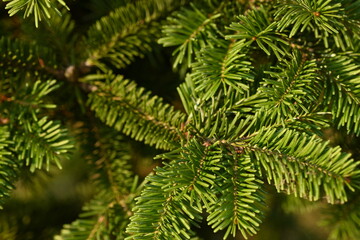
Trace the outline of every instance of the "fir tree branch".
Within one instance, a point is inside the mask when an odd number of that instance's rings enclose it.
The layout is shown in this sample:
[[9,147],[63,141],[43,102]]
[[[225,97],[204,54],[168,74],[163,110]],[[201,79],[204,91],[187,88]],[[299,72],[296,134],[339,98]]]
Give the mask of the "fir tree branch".
[[322,65],[327,79],[325,79],[325,88],[328,104],[333,114],[333,118],[338,128],[345,127],[348,133],[360,134],[360,125],[358,119],[360,112],[360,90],[359,86],[360,82],[360,66],[353,59],[346,56],[339,55],[324,58]]
[[47,95],[59,87],[59,84],[54,80],[50,80],[43,82],[38,80],[31,84],[29,82],[21,83],[22,87],[19,87],[19,84],[14,84],[12,91],[7,90],[8,94],[14,94],[5,98],[6,104],[3,109],[8,111],[9,116],[11,120],[15,122],[18,120],[22,121],[22,120],[26,121],[30,116],[30,118],[34,116],[38,113],[40,109],[52,109],[56,107],[55,105],[44,101]]
[[130,157],[129,148],[123,138],[119,133],[105,127],[106,128],[95,129],[89,134],[95,137],[96,141],[94,150],[89,158],[91,166],[94,166],[92,174],[97,192],[95,196],[84,208],[78,219],[69,225],[65,225],[60,235],[55,237],[55,239],[68,240],[80,239],[98,240],[106,238],[120,240],[125,238],[125,228],[132,213],[131,208],[133,207],[134,197],[138,195],[142,185],[138,186],[138,178],[132,174],[129,163]]
[[288,46],[287,38],[281,33],[275,31],[277,23],[275,22],[270,22],[268,15],[267,9],[262,6],[260,8],[246,12],[246,15],[240,15],[238,18],[240,22],[235,22],[230,25],[229,29],[235,31],[235,33],[230,35],[226,35],[226,39],[238,39],[240,40],[245,39],[245,43],[249,45],[255,42],[259,48],[263,50],[267,55],[271,55],[271,52],[275,54],[278,59],[282,59],[286,52],[288,52],[286,49]]
[[214,41],[213,47],[203,48],[199,55],[198,60],[193,66],[192,80],[196,84],[195,91],[198,92],[199,97],[206,101],[211,97],[218,93],[218,92],[222,85],[224,92],[229,92],[224,89],[232,88],[241,94],[243,94],[248,91],[249,87],[246,81],[253,81],[253,77],[250,71],[251,68],[250,63],[245,56],[247,54],[241,52],[246,51],[244,41],[234,42],[222,40]]
[[315,33],[318,38],[321,33],[319,31],[324,31],[326,34],[322,37],[327,37],[329,34],[338,33],[337,29],[341,29],[343,26],[339,20],[343,18],[341,4],[339,3],[333,4],[332,1],[310,1],[294,0],[290,0],[278,5],[278,9],[275,15],[275,19],[279,20],[278,27],[279,30],[282,31],[289,25],[293,25],[289,37],[293,37],[302,25],[303,25],[300,31],[302,32],[307,28],[305,27],[310,27]]
[[323,142],[314,136],[310,138],[303,134],[299,134],[293,130],[281,129],[269,129],[271,130],[261,131],[257,136],[234,145],[241,148],[247,149],[249,155],[253,151],[254,160],[258,161],[258,164],[265,172],[269,182],[273,182],[278,191],[285,190],[289,193],[294,193],[296,196],[305,197],[311,200],[318,200],[322,189],[325,193],[328,202],[333,203],[337,200],[344,202],[347,200],[344,185],[353,190],[352,186],[348,184],[350,178],[355,177],[359,174],[356,170],[358,163],[350,159],[350,154],[344,154],[339,147],[330,148],[327,142]]
[[[91,175],[96,191],[96,197],[85,206],[78,220],[65,227],[56,239],[78,240],[131,239],[190,239],[197,234],[194,230],[204,218],[214,231],[224,231],[224,239],[239,233],[245,238],[257,233],[264,216],[264,198],[263,181],[267,181],[279,191],[314,201],[323,199],[332,204],[348,202],[341,211],[335,212],[336,224],[333,234],[336,238],[357,238],[359,213],[352,195],[358,195],[360,174],[358,163],[339,147],[323,140],[325,127],[346,128],[349,134],[360,135],[360,70],[359,66],[360,4],[353,0],[288,0],[284,1],[202,0],[115,0],[93,1],[86,5],[75,4],[87,12],[89,6],[100,6],[93,14],[79,15],[79,21],[71,21],[70,14],[56,18],[49,9],[55,8],[56,1],[44,6],[51,0],[4,0],[14,13],[30,6],[24,15],[34,14],[44,19],[50,16],[51,25],[34,30],[22,22],[11,22],[11,29],[28,28],[15,33],[22,41],[4,37],[0,39],[0,164],[0,205],[11,192],[21,164],[29,166],[31,170],[59,162],[67,156],[73,144],[67,131],[53,119],[55,103],[59,103],[72,116],[63,119],[67,125],[74,120],[84,123],[84,129],[73,131],[88,134],[80,142],[92,170]],[[181,76],[188,75],[178,89],[186,114],[178,111],[158,97],[133,82],[111,73],[92,75],[92,70],[105,72],[125,67],[151,51],[162,30],[165,36],[158,43],[175,47],[174,66],[182,65]],[[138,186],[137,177],[133,177],[128,162],[130,155],[124,140],[117,131],[157,148],[173,151],[157,156],[165,162],[146,178],[146,184]],[[73,30],[82,28],[86,17],[100,16],[108,14],[94,23],[83,37]],[[59,85],[52,78],[65,81],[61,94],[51,94]],[[74,93],[79,101],[79,106],[63,100]],[[95,116],[112,128],[108,129],[100,122],[93,121]],[[84,106],[86,97],[91,111],[86,111]],[[72,86],[82,88],[87,95],[80,92]],[[76,113],[80,107],[86,115]],[[44,8],[37,13],[36,5]],[[44,42],[51,35],[52,41]]]
[[295,52],[290,61],[282,61],[279,66],[274,68],[275,71],[267,72],[271,77],[266,79],[263,86],[259,90],[264,93],[269,100],[270,101],[264,102],[264,106],[267,106],[271,111],[276,112],[284,116],[294,117],[295,116],[304,113],[302,112],[309,113],[316,104],[317,103],[317,99],[320,94],[319,90],[321,85],[319,77],[317,73],[316,63],[314,60],[310,61],[307,60],[305,55]]
[[[82,52],[78,52],[79,46],[76,45],[79,40],[79,34],[74,30],[77,26],[71,15],[69,11],[64,9],[61,11],[61,15],[55,14],[49,19],[45,22],[40,23],[39,29],[35,29],[32,23],[24,22],[24,32],[28,37],[32,39],[32,45],[36,45],[51,50],[52,55],[55,56],[57,66],[56,70],[60,72],[54,75],[62,79],[62,75],[60,71],[79,60],[84,53]],[[42,59],[43,61],[42,63],[44,68],[50,68],[49,63],[46,59]]]
[[60,160],[67,157],[69,152],[73,147],[73,145],[66,130],[62,128],[60,124],[53,121],[48,121],[47,117],[38,118],[43,114],[40,110],[55,108],[56,105],[43,101],[49,94],[58,87],[55,80],[46,81],[46,82],[37,81],[32,84],[26,80],[22,80],[11,84],[14,84],[7,91],[8,94],[13,94],[13,96],[4,96],[1,106],[2,115],[6,116],[11,133],[11,137],[14,142],[14,154],[18,155],[19,159],[25,161],[25,165],[30,166],[30,170],[33,171],[37,168],[42,168],[43,162],[46,161],[46,167],[49,171],[50,162],[54,162],[61,169]]
[[80,219],[77,220],[70,224],[66,224],[61,232],[61,234],[54,237],[55,240],[74,240],[79,239],[96,240],[100,240],[106,238],[120,240],[125,238],[124,230],[125,224],[128,220],[128,217],[126,213],[122,211],[122,208],[117,205],[115,201],[111,201],[112,197],[110,197],[104,193],[100,193],[89,203],[84,207],[84,212],[80,215]]
[[[8,2],[6,5],[5,9],[9,9],[8,13],[11,17],[12,16],[18,12],[24,10],[25,10],[24,15],[24,17],[28,17],[33,14],[34,16],[35,26],[38,27],[40,21],[44,18],[44,19],[49,18],[54,14],[60,14],[60,13],[55,5],[52,1],[48,0],[3,0],[3,2]],[[56,0],[56,4],[57,3],[61,4],[64,7],[68,9],[67,5],[66,4],[63,0]],[[53,12],[55,11],[56,13]]]
[[9,158],[13,153],[9,150],[12,144],[9,130],[7,126],[0,126],[0,183],[0,210],[1,210],[6,198],[8,198],[11,190],[15,188],[14,183],[18,176],[18,171],[19,165],[13,160]]
[[[197,170],[203,167],[200,159],[195,159],[198,163],[192,167],[190,162],[185,161],[179,158],[178,150],[165,156],[178,159],[168,164],[165,163],[165,168],[156,168],[156,174],[147,177],[148,182],[145,186],[140,197],[137,200],[137,204],[134,210],[134,216],[130,217],[131,221],[126,230],[130,236],[126,240],[137,239],[189,239],[195,233],[191,230],[191,226],[198,226],[198,222],[202,220],[201,213],[201,205],[199,205],[201,200],[209,201],[209,197],[205,194],[198,198],[195,196],[200,193],[203,194],[203,190],[206,189],[206,179],[203,183],[204,178],[209,178],[201,171]],[[202,174],[202,179],[198,174]]]
[[[297,196],[309,198],[311,200],[318,200],[324,191],[328,201],[332,203],[336,201],[345,202],[346,198],[345,186],[353,191],[355,186],[349,183],[349,179],[357,177],[359,173],[356,169],[358,163],[350,159],[350,154],[342,153],[340,147],[328,147],[329,143],[324,141],[312,133],[307,134],[300,128],[288,128],[282,124],[277,127],[262,126],[265,122],[260,122],[260,129],[256,134],[253,131],[254,124],[245,119],[241,119],[241,115],[237,115],[231,122],[225,117],[209,118],[204,121],[213,123],[200,131],[204,138],[199,138],[199,132],[195,135],[208,146],[222,145],[228,148],[236,148],[242,151],[246,150],[246,154],[251,155],[257,170],[260,175],[268,178],[269,183],[273,183],[279,191],[286,190],[289,195],[291,193]],[[280,123],[272,122],[273,126]],[[264,119],[269,118],[264,115]]]
[[258,180],[256,176],[256,170],[253,169],[251,161],[249,157],[241,154],[243,153],[239,148],[235,148],[231,156],[229,153],[223,152],[222,161],[226,161],[222,170],[224,173],[219,176],[218,182],[223,182],[218,188],[214,188],[214,194],[217,196],[221,196],[218,201],[215,202],[208,211],[210,213],[207,219],[209,224],[214,228],[214,232],[219,230],[226,229],[224,239],[225,239],[230,235],[235,236],[238,229],[245,239],[249,236],[256,234],[263,217],[260,210],[263,208],[263,193],[261,190],[262,181]]
[[160,26],[158,21],[162,19],[164,15],[174,10],[186,2],[184,1],[162,0],[160,1],[149,0],[145,1],[137,1],[126,5],[115,10],[95,23],[89,30],[87,34],[87,39],[84,40],[85,45],[89,46],[88,50],[88,57],[85,64],[89,66],[94,65],[102,66],[101,61],[108,61],[117,68],[123,68],[133,61],[135,57],[141,56],[151,49],[151,44],[155,43],[155,39],[159,36],[160,30]]
[[30,170],[33,171],[37,168],[41,169],[45,160],[47,170],[49,170],[50,162],[54,162],[60,169],[61,167],[60,161],[64,158],[67,158],[70,150],[73,149],[73,144],[70,140],[67,131],[61,128],[60,124],[53,121],[48,121],[46,116],[37,121],[24,121],[24,125],[20,125],[15,128],[13,139],[15,143],[15,151],[18,152],[18,156],[20,160],[25,160],[25,165],[30,166]]
[[[196,225],[200,218],[201,209],[205,208],[210,214],[208,218],[209,223],[217,230],[228,228],[227,234],[232,233],[238,228],[245,236],[255,233],[260,221],[254,213],[260,213],[259,207],[262,203],[262,198],[257,191],[259,181],[254,178],[255,171],[250,169],[251,161],[243,161],[237,165],[233,165],[237,160],[227,153],[228,149],[223,150],[218,146],[210,146],[206,142],[202,143],[193,138],[181,148],[159,156],[171,160],[170,164],[165,164],[165,168],[156,168],[156,175],[147,178],[149,182],[145,187],[135,209],[135,213],[127,230],[131,237],[126,239],[153,239],[165,239],[171,237],[175,239],[181,239],[181,235],[189,240],[190,223]],[[232,166],[234,171],[229,170],[228,166]],[[247,218],[248,216],[255,217],[255,220]],[[177,216],[170,219],[169,216]],[[182,219],[187,215],[187,219]]]
[[[107,124],[138,140],[159,148],[168,149],[172,148],[172,144],[180,137],[177,129],[185,120],[184,114],[178,111],[174,111],[170,105],[162,103],[162,99],[155,96],[151,96],[151,92],[145,92],[143,88],[137,87],[135,83],[124,79],[120,76],[109,76],[104,83],[99,81],[91,83],[98,88],[94,92],[89,95],[89,104],[99,118]],[[98,75],[97,78],[100,79],[104,77]]]
[[33,76],[37,76],[40,74],[54,75],[58,75],[57,69],[56,62],[53,56],[53,52],[46,48],[39,47],[37,46],[17,40],[13,40],[9,38],[3,37],[0,40],[0,50],[3,52],[0,56],[0,71],[4,77],[9,77],[15,74],[19,74],[25,75],[24,73],[30,74]]
[[221,16],[221,10],[224,6],[225,1],[220,1],[219,5],[215,8],[209,8],[210,12],[205,13],[198,9],[196,5],[192,4],[190,9],[183,9],[175,13],[173,17],[168,17],[168,25],[163,26],[163,33],[165,36],[158,40],[159,43],[166,47],[173,46],[178,46],[173,53],[176,57],[172,67],[176,68],[185,59],[188,66],[189,67],[195,54],[195,57],[200,49],[208,44],[207,35],[215,34],[217,30],[214,21]]
[[100,131],[102,132],[97,131],[96,136],[98,140],[95,144],[96,149],[94,152],[95,158],[93,164],[95,167],[95,171],[93,174],[96,180],[97,188],[100,189],[108,189],[112,192],[115,203],[122,207],[124,212],[128,214],[129,216],[132,215],[131,210],[127,204],[126,201],[131,193],[130,190],[134,183],[134,178],[129,165],[130,156],[128,146],[124,141],[122,136],[118,132],[110,131]]
[[251,128],[246,128],[246,132],[242,131],[238,137],[246,138],[250,138],[255,136],[261,133],[261,131],[268,130],[272,128],[279,128],[286,127],[284,128],[294,129],[299,131],[304,132],[310,135],[314,134],[320,139],[322,135],[322,130],[330,126],[330,120],[325,117],[331,117],[331,112],[324,112],[304,113],[295,117],[291,118],[279,119],[276,114],[271,111],[263,110],[256,113],[253,118],[253,122],[250,122]]

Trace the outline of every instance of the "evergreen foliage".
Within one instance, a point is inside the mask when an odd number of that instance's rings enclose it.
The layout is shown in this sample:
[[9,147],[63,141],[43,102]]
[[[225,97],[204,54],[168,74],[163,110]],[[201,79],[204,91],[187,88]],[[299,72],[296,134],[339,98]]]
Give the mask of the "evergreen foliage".
[[128,4],[111,12],[108,16],[105,16],[98,20],[93,26],[89,28],[88,32],[83,44],[87,44],[88,60],[86,63],[90,65],[99,64],[100,58],[102,64],[108,62],[118,68],[122,68],[131,63],[135,57],[144,56],[144,52],[149,51],[153,42],[159,37],[161,26],[158,21],[167,13],[172,11],[182,4],[182,1],[165,0],[159,1],[136,1],[132,4]]
[[[52,2],[48,0],[4,0],[4,2],[8,2],[6,5],[6,9],[8,9],[8,12],[10,16],[12,16],[20,11],[24,11],[24,17],[28,17],[32,14],[34,16],[35,24],[38,28],[39,21],[40,21],[44,18],[51,18],[52,15],[51,10],[55,10],[59,13],[57,6]],[[67,7],[65,2],[62,0],[56,0],[56,2],[61,4],[63,6]]]
[[[163,103],[162,99],[155,96],[151,96],[151,92],[145,92],[143,88],[138,87],[134,82],[124,80],[122,76],[112,76],[111,74],[103,77],[98,75],[92,76],[87,76],[91,79],[96,79],[96,81],[91,81],[91,87],[94,91],[90,94],[88,100],[90,107],[100,119],[108,125],[113,127],[117,130],[121,130],[126,134],[139,141],[143,141],[148,144],[163,149],[171,149],[170,143],[176,142],[177,134],[177,130],[180,126],[181,122],[184,122],[185,116],[179,111],[174,111],[172,107],[167,104]],[[85,83],[90,83],[89,79],[85,79]],[[104,81],[98,81],[103,79],[104,77]]]
[[121,136],[113,132],[104,131],[95,133],[99,139],[95,144],[93,155],[89,156],[89,164],[93,166],[93,174],[98,191],[92,200],[84,206],[83,211],[78,220],[70,224],[64,225],[64,229],[61,231],[61,235],[55,236],[55,240],[90,239],[104,239],[104,236],[114,239],[124,239],[125,235],[125,229],[127,225],[131,211],[134,196],[138,195],[137,191],[138,183],[137,177],[133,177],[128,161],[130,160],[128,147],[125,143]]
[[[202,239],[198,231],[204,222],[225,239],[239,236],[246,239],[258,234],[270,210],[271,189],[295,197],[293,211],[308,209],[309,200],[327,210],[323,215],[323,225],[333,226],[328,239],[357,239],[360,235],[359,204],[360,176],[358,148],[349,149],[335,143],[325,133],[339,131],[348,139],[358,139],[360,132],[360,3],[354,0],[288,0],[284,1],[206,0],[119,0],[91,1],[86,9],[97,12],[76,20],[70,3],[59,0],[4,0],[10,16],[22,11],[25,18],[33,14],[36,28],[20,18],[19,34],[8,34],[0,39],[0,208],[11,202],[11,194],[22,179],[22,171],[34,172],[44,168],[48,171],[54,167],[61,168],[65,159],[87,161],[89,181],[94,191],[92,199],[85,204],[78,220],[65,224],[54,240],[95,239]],[[178,100],[155,95],[156,89],[169,87],[169,79],[164,85],[160,79],[151,91],[142,86],[143,82],[126,76],[131,66],[135,66],[139,77],[145,66],[136,65],[140,58],[155,59],[172,51],[172,67],[182,81],[177,88]],[[140,172],[135,170],[134,155],[129,138],[158,149],[156,159],[162,161],[142,181]],[[15,236],[9,229],[4,234]]]

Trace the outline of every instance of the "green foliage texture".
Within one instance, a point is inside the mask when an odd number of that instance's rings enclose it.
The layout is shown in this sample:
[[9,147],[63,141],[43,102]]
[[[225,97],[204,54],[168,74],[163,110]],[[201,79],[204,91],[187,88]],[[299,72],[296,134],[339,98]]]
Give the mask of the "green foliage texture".
[[[358,150],[337,143],[326,132],[341,133],[344,139],[357,142],[360,135],[360,2],[355,0],[107,0],[76,4],[59,0],[3,0],[2,6],[12,18],[2,17],[0,27],[0,192],[0,208],[12,201],[12,193],[23,179],[24,172],[48,171],[54,168],[62,168],[64,162],[85,159],[94,191],[92,198],[84,206],[79,218],[71,223],[64,223],[63,229],[54,236],[54,240],[147,239],[202,239],[199,233],[205,222],[214,233],[221,232],[222,239],[251,238],[261,232],[262,224],[269,216],[269,200],[275,193],[292,196],[284,206],[285,211],[298,212],[314,205],[324,210],[319,220],[328,230],[328,239],[347,240],[360,238],[360,171]],[[157,92],[176,80],[157,81],[150,89],[146,87],[146,79],[138,80],[126,75],[134,65],[137,72],[146,71],[146,66],[136,63],[142,59],[160,65],[161,55],[171,62],[166,69],[179,79],[176,96],[169,100]],[[143,179],[134,168],[132,146],[134,140],[155,149],[158,165]],[[16,236],[16,227],[4,227],[4,236]]]

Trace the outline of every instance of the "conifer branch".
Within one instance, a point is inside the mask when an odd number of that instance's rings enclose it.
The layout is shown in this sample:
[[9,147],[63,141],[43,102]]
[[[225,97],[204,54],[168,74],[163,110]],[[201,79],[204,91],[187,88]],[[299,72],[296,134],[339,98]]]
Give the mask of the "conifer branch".
[[130,160],[129,148],[122,138],[122,136],[115,132],[116,133],[110,132],[97,132],[96,136],[98,140],[95,144],[96,149],[94,152],[95,158],[93,163],[96,171],[93,173],[98,189],[107,189],[112,192],[115,203],[122,207],[124,212],[128,215],[132,215],[131,210],[127,204],[126,201],[130,194],[131,188],[134,183],[134,179],[133,174],[130,170],[129,160]]
[[[60,73],[54,74],[59,80],[63,78],[61,72],[65,68],[69,67],[69,65],[73,65],[84,54],[80,46],[76,46],[79,39],[79,35],[75,30],[76,24],[68,10],[62,8],[61,15],[57,14],[54,15],[45,22],[41,22],[39,26],[40,29],[35,29],[29,22],[24,28],[24,33],[32,39],[31,45],[38,45],[52,53],[50,54],[55,57],[52,62],[57,64],[55,69]],[[50,63],[45,54],[40,54],[46,56],[39,56],[42,60],[41,65],[45,70],[49,70],[54,67]]]
[[324,31],[325,35],[321,37],[326,37],[330,34],[338,33],[338,29],[345,27],[337,20],[343,18],[342,12],[341,3],[332,3],[332,1],[310,1],[294,0],[290,0],[281,2],[278,7],[277,11],[275,14],[275,19],[279,20],[278,25],[278,30],[283,31],[288,25],[294,25],[289,34],[289,38],[295,35],[300,28],[301,33],[307,28],[305,27],[310,27],[315,33],[316,37],[321,36],[321,31]]
[[[331,236],[340,240],[357,237],[359,222],[358,196],[360,173],[356,153],[345,140],[343,149],[336,145],[334,134],[328,137],[333,128],[346,129],[343,140],[360,134],[360,63],[360,4],[353,0],[295,0],[273,1],[203,0],[116,0],[92,1],[86,6],[76,2],[76,21],[71,20],[70,13],[57,17],[54,10],[62,0],[4,0],[11,14],[25,10],[25,17],[34,14],[37,27],[39,19],[48,19],[49,25],[34,30],[21,21],[9,25],[16,30],[15,40],[6,37],[0,38],[0,199],[0,206],[9,195],[19,174],[19,168],[24,165],[32,171],[56,163],[60,168],[60,161],[68,156],[74,145],[70,135],[75,134],[79,140],[78,145],[90,168],[91,184],[96,192],[94,198],[86,204],[78,220],[66,225],[57,239],[75,240],[126,239],[195,239],[201,221],[205,220],[214,232],[222,231],[224,240],[239,233],[245,238],[257,234],[265,216],[265,197],[273,193],[263,191],[265,180],[278,191],[313,201],[324,199],[318,205],[342,203],[341,210],[331,207],[331,215],[337,219],[328,222],[337,224]],[[160,50],[156,43],[174,47],[174,67],[181,65],[180,78],[187,77],[178,89],[185,113],[178,111],[164,100],[117,73],[133,74],[132,68],[125,68],[139,58],[153,51],[149,57],[160,56],[169,61],[167,52]],[[140,185],[131,170],[131,155],[121,133],[162,150],[172,150],[155,157],[164,160]],[[72,127],[69,132],[57,121],[56,106],[67,111],[61,120]],[[135,71],[143,71],[142,64],[134,63]],[[74,30],[89,28],[85,34]],[[300,208],[306,208],[305,204],[296,204]],[[94,13],[87,12],[97,6]]]
[[344,154],[339,147],[332,148],[328,147],[328,143],[323,142],[314,136],[310,138],[303,134],[296,133],[294,130],[280,129],[270,129],[259,134],[251,139],[247,140],[243,144],[239,143],[238,147],[244,148],[248,150],[248,154],[254,153],[259,165],[264,170],[269,182],[273,181],[278,191],[285,190],[289,193],[293,193],[297,196],[304,197],[314,201],[319,199],[322,187],[326,195],[328,202],[333,203],[337,200],[344,202],[347,200],[344,186],[349,187],[350,190],[354,190],[352,186],[348,184],[349,177],[358,175],[356,171],[358,163],[350,159],[350,154]]
[[[172,144],[180,137],[177,130],[181,123],[185,122],[185,118],[184,114],[178,111],[174,111],[172,107],[167,104],[163,103],[161,99],[155,96],[151,96],[151,92],[145,92],[143,88],[137,87],[135,83],[123,79],[122,76],[110,77],[104,82],[97,81],[92,83],[98,88],[94,92],[89,95],[89,102],[91,109],[95,111],[97,116],[108,125],[140,141],[144,141],[148,144],[153,145],[158,148],[168,149],[172,148]],[[100,79],[105,76],[98,76]]]
[[202,95],[203,100],[207,100],[211,97],[218,93],[219,89],[226,89],[230,87],[234,89],[238,92],[244,95],[245,92],[248,91],[249,87],[246,81],[253,81],[253,76],[250,72],[251,68],[250,63],[246,58],[246,54],[240,52],[245,51],[246,47],[244,41],[234,42],[222,40],[214,41],[214,42],[212,47],[203,48],[199,55],[198,60],[193,66],[192,80],[196,84],[195,91],[198,92],[203,92]]
[[257,111],[253,117],[252,116],[248,117],[247,121],[243,121],[245,127],[239,127],[236,132],[236,137],[234,141],[240,138],[243,139],[248,139],[257,135],[264,131],[274,128],[278,129],[283,128],[294,129],[301,132],[304,132],[310,135],[316,134],[316,135],[320,140],[322,135],[321,130],[330,126],[330,121],[326,117],[331,117],[331,112],[324,112],[304,113],[295,117],[279,118],[277,114],[272,111],[262,109]]
[[317,72],[316,64],[315,60],[309,61],[302,55],[296,52],[290,61],[283,61],[278,67],[274,68],[275,71],[268,72],[271,78],[265,79],[264,85],[259,89],[268,97],[269,101],[265,102],[264,105],[274,112],[277,112],[284,116],[293,116],[300,115],[304,112],[309,113],[315,105],[317,99],[320,94],[319,87],[321,84]]
[[78,238],[91,240],[107,238],[112,239],[125,239],[125,228],[132,214],[133,200],[139,191],[137,177],[134,177],[130,170],[129,160],[130,156],[129,150],[121,135],[108,129],[103,129],[99,131],[95,130],[95,136],[97,140],[95,144],[95,149],[91,157],[90,155],[91,165],[95,166],[93,174],[95,181],[95,185],[97,192],[96,196],[84,207],[83,211],[80,215],[80,218],[69,225],[65,225],[60,235],[55,237],[56,240],[73,240]]
[[7,97],[6,101],[8,105],[7,108],[12,110],[10,114],[10,118],[21,120],[21,119],[26,118],[30,115],[36,115],[39,111],[39,109],[51,109],[56,107],[56,105],[45,102],[44,99],[49,93],[57,89],[59,86],[55,80],[50,80],[43,82],[39,81],[35,81],[33,85],[25,82],[24,87],[16,89],[12,89],[14,95]]
[[245,39],[245,43],[251,45],[254,41],[259,48],[263,50],[267,55],[271,55],[271,53],[274,53],[278,59],[281,59],[287,51],[288,43],[285,39],[287,38],[282,33],[274,31],[276,27],[277,23],[275,22],[270,22],[267,11],[262,5],[260,8],[246,12],[246,15],[240,15],[238,18],[240,22],[235,22],[230,25],[229,29],[235,31],[235,34],[227,35],[225,39],[238,39],[240,40]]
[[111,197],[110,197],[105,194],[98,194],[96,198],[89,203],[84,207],[84,212],[80,215],[80,219],[77,220],[70,224],[65,225],[60,235],[54,237],[55,240],[72,240],[79,239],[96,240],[105,238],[114,239],[125,239],[124,228],[124,224],[123,223],[128,221],[128,217],[116,203],[116,201],[110,201]]
[[360,69],[359,65],[355,63],[353,59],[341,55],[324,58],[323,69],[325,72],[325,76],[328,76],[325,87],[328,98],[327,100],[331,107],[331,109],[335,122],[339,128],[344,126],[349,133],[360,134],[360,127],[358,119],[360,111],[360,90],[359,86],[360,82]]
[[[201,220],[202,204],[208,206],[210,201],[215,201],[212,197],[213,195],[208,190],[213,182],[213,177],[211,172],[217,169],[216,167],[212,169],[212,165],[219,160],[210,157],[204,156],[199,159],[200,151],[204,151],[204,147],[198,144],[185,147],[183,155],[179,155],[179,150],[160,156],[166,158],[175,159],[169,164],[165,164],[164,168],[156,168],[155,174],[147,177],[148,182],[145,186],[140,197],[137,200],[137,207],[134,208],[134,214],[126,231],[131,235],[127,239],[168,239],[189,239],[195,233],[191,230],[191,226],[197,226]],[[209,174],[205,173],[202,169],[206,169]],[[204,194],[205,191],[211,194]]]
[[86,45],[90,47],[88,50],[88,57],[86,61],[86,65],[103,65],[99,61],[108,61],[117,68],[123,68],[133,61],[135,57],[142,56],[151,49],[151,45],[154,44],[154,39],[159,38],[160,28],[159,21],[167,14],[173,11],[178,7],[182,5],[186,1],[160,0],[162,1],[149,0],[145,1],[138,1],[134,3],[130,3],[113,11],[109,15],[102,18],[93,25],[89,30],[87,34],[87,39],[84,40]]
[[173,17],[168,18],[168,25],[163,27],[163,33],[165,36],[158,40],[159,43],[166,47],[173,46],[178,46],[173,53],[176,57],[172,67],[176,68],[185,58],[188,68],[200,49],[208,44],[207,35],[216,34],[217,30],[214,21],[222,15],[220,11],[224,4],[221,0],[219,6],[214,9],[210,8],[210,12],[205,13],[198,9],[196,5],[192,4],[190,9],[183,9],[175,13]]
[[4,37],[0,37],[0,50],[3,52],[0,56],[0,71],[3,75],[3,77],[9,77],[15,74],[20,74],[24,75],[24,72],[28,73],[34,76],[38,76],[40,74],[47,74],[51,75],[55,72],[57,68],[55,58],[54,60],[53,53],[49,49],[43,48],[19,41]]
[[14,182],[18,177],[19,164],[11,158],[12,152],[8,149],[12,147],[12,143],[10,139],[10,133],[7,126],[1,126],[0,129],[0,186],[0,210],[4,208],[2,206],[4,203],[6,198],[8,198],[10,194],[9,194],[11,190],[15,188],[14,186]]
[[[47,0],[3,0],[3,2],[8,2],[6,5],[5,9],[9,9],[8,13],[11,17],[12,16],[19,12],[24,10],[24,17],[28,17],[32,14],[34,16],[35,26],[38,27],[40,21],[43,19],[52,18],[50,17],[54,14],[60,14],[60,13],[53,1]],[[67,5],[66,4],[63,0],[56,0],[56,4],[57,3],[61,4],[64,7],[68,9]],[[53,12],[55,11],[56,13]]]
[[263,193],[261,189],[262,181],[258,180],[256,174],[256,170],[253,169],[249,156],[241,155],[244,153],[238,148],[234,148],[233,153],[224,158],[229,158],[224,166],[224,174],[219,175],[219,181],[223,182],[223,184],[219,184],[219,188],[214,188],[215,194],[216,196],[220,195],[222,197],[214,204],[208,210],[210,214],[207,219],[209,224],[214,228],[214,233],[219,230],[226,229],[224,239],[225,239],[230,235],[235,236],[238,229],[245,239],[249,236],[256,234],[263,217],[260,210],[263,208]]
[[67,131],[61,128],[60,124],[56,122],[47,120],[47,116],[33,122],[24,122],[24,126],[18,126],[15,130],[14,134],[15,150],[18,152],[20,160],[24,160],[26,166],[30,166],[30,170],[41,169],[45,160],[46,168],[49,171],[50,162],[54,162],[60,169],[61,167],[60,161],[64,158],[67,158],[69,151],[73,148],[73,144],[69,139]]

